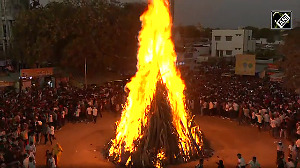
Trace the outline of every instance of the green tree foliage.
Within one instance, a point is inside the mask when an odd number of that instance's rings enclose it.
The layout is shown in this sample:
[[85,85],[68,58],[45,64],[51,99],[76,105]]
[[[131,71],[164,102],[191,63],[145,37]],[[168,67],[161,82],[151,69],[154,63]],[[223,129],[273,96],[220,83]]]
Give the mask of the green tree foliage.
[[280,30],[273,30],[268,28],[264,28],[260,29],[255,27],[249,26],[243,28],[245,29],[252,30],[252,37],[256,39],[262,38],[266,38],[267,40],[267,42],[271,43],[275,41],[276,40],[280,40],[280,36],[281,34]]
[[85,59],[87,59],[88,67],[90,72],[97,72],[106,70],[109,67],[115,67],[115,70],[120,71],[126,65],[130,65],[125,62],[135,62],[138,41],[137,36],[141,25],[139,18],[147,5],[134,3],[133,4],[109,3],[103,0],[89,0],[75,1],[70,0],[60,3],[54,2],[49,4],[45,7],[31,10],[24,11],[16,20],[14,28],[14,50],[16,58],[21,60],[30,65],[37,63],[50,62],[57,66],[60,66],[66,69],[79,69],[82,73]]
[[183,38],[211,38],[211,33],[212,29],[210,28],[204,28],[200,26],[189,25],[187,26],[178,26],[175,30],[175,31],[179,31],[179,32]]
[[300,41],[300,29],[299,27],[294,29],[289,32],[285,39],[285,43],[281,50],[285,57],[285,58],[282,64],[283,68],[285,69],[286,81],[287,86],[292,89],[299,89],[300,87],[300,45],[299,47]]

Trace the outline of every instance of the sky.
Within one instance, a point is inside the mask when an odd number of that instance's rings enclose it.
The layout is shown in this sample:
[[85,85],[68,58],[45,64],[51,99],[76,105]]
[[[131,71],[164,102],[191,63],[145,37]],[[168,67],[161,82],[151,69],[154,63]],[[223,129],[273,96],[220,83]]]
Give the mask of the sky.
[[[300,21],[300,0],[175,0],[175,16],[174,25],[196,25],[200,24],[205,27],[218,28],[232,29],[240,27],[251,26],[260,27],[258,28],[268,27],[269,29],[271,23],[270,19],[272,10],[292,10],[292,18]],[[147,0],[119,0],[125,2],[144,2]],[[42,3],[50,0],[40,0]]]

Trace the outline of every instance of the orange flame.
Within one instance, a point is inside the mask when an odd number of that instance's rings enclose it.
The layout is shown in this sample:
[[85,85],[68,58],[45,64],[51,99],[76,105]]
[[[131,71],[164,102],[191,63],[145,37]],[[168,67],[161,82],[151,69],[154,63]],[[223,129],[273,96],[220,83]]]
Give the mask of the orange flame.
[[138,53],[138,70],[135,76],[127,86],[130,91],[127,100],[126,104],[121,116],[121,120],[117,124],[116,136],[109,151],[109,155],[114,157],[120,161],[122,152],[128,152],[133,153],[136,149],[135,141],[143,137],[142,128],[146,127],[149,119],[148,115],[150,108],[151,101],[156,91],[156,85],[158,81],[163,81],[167,88],[169,101],[172,109],[173,123],[179,136],[179,143],[178,145],[182,152],[182,155],[189,156],[191,144],[189,128],[189,116],[185,108],[185,97],[183,93],[185,86],[175,65],[176,61],[176,54],[174,49],[174,45],[171,39],[171,30],[172,26],[168,0],[149,0],[151,1],[148,6],[148,9],[140,18],[142,22],[142,29],[139,35],[139,39],[140,47]]
[[162,161],[166,159],[164,151],[160,151],[157,155],[156,160],[157,158],[155,165],[156,168],[162,168]]

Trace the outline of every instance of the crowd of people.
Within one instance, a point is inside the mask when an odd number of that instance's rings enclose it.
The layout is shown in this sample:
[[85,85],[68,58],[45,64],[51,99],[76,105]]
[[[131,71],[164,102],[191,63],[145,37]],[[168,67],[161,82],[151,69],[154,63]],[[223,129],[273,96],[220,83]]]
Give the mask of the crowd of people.
[[[0,166],[18,167],[22,165],[27,168],[35,168],[35,161],[36,145],[49,143],[52,144],[55,138],[55,132],[63,127],[66,122],[92,122],[96,123],[98,116],[102,117],[101,111],[108,111],[121,112],[122,106],[126,100],[127,94],[124,90],[124,82],[114,84],[109,83],[101,87],[89,87],[89,89],[81,89],[70,86],[66,84],[61,84],[59,88],[43,87],[31,87],[20,93],[13,90],[9,91],[0,91]],[[286,138],[293,142],[288,155],[288,162],[292,162],[297,166],[300,143],[300,125],[299,121],[300,99],[298,95],[291,91],[286,90],[281,83],[271,82],[267,79],[261,79],[257,77],[234,76],[222,75],[226,72],[230,72],[230,66],[225,67],[204,65],[200,67],[200,71],[187,73],[182,75],[185,81],[187,90],[186,91],[187,104],[190,110],[195,114],[217,116],[238,121],[239,124],[251,124],[257,126],[260,131],[267,130],[276,138]],[[58,143],[55,149],[47,152],[47,165],[52,168],[58,166],[58,153],[63,151]],[[281,165],[284,159],[284,153],[279,153],[277,159],[277,165]],[[253,163],[257,158],[253,158]]]
[[[268,78],[262,79],[256,76],[242,76],[228,75],[233,67],[227,66],[215,66],[203,65],[198,72],[192,72],[183,74],[187,87],[187,103],[190,110],[195,114],[215,116],[237,121],[241,125],[250,124],[257,127],[261,131],[270,131],[270,134],[276,138],[287,139],[291,141],[295,146],[294,150],[298,153],[300,146],[300,120],[299,116],[300,108],[300,97],[295,92],[287,90],[281,83],[275,82],[271,82]],[[295,163],[298,158],[288,158]]]
[[[96,122],[98,116],[102,116],[100,111],[111,111],[120,112],[126,97],[122,84],[107,83],[105,86],[97,87],[90,87],[87,89],[81,89],[70,86],[66,84],[61,84],[59,88],[43,87],[44,88],[33,86],[19,93],[14,90],[7,91],[0,91],[0,167],[16,167],[35,168],[35,161],[36,145],[49,143],[52,145],[55,136],[55,132],[63,127],[66,122]],[[59,154],[63,151],[58,143],[52,150],[47,152],[47,166],[51,168],[57,167]]]

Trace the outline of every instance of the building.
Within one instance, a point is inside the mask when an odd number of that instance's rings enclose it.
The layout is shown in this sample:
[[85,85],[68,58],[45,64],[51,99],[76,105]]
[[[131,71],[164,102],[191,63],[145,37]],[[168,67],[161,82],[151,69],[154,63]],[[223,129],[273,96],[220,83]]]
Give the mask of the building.
[[212,30],[211,56],[224,57],[233,57],[238,54],[244,54],[251,53],[255,52],[255,47],[256,41],[252,39],[252,30],[239,29],[237,30]]
[[1,16],[0,25],[1,26],[0,31],[0,39],[1,37],[0,46],[0,57],[6,56],[7,52],[7,50],[11,47],[12,33],[12,29],[13,21],[14,23],[16,17],[21,10],[29,7],[29,0],[0,0],[1,1],[0,8],[0,12]]
[[193,46],[184,48],[187,50],[183,53],[177,53],[177,65],[182,67],[183,68],[191,70],[197,70],[200,63],[201,64],[203,62],[207,62],[210,56],[210,46],[208,45],[198,44],[194,44]]
[[259,44],[264,45],[268,44],[267,39],[265,38],[261,38],[257,40],[256,39],[256,44]]

